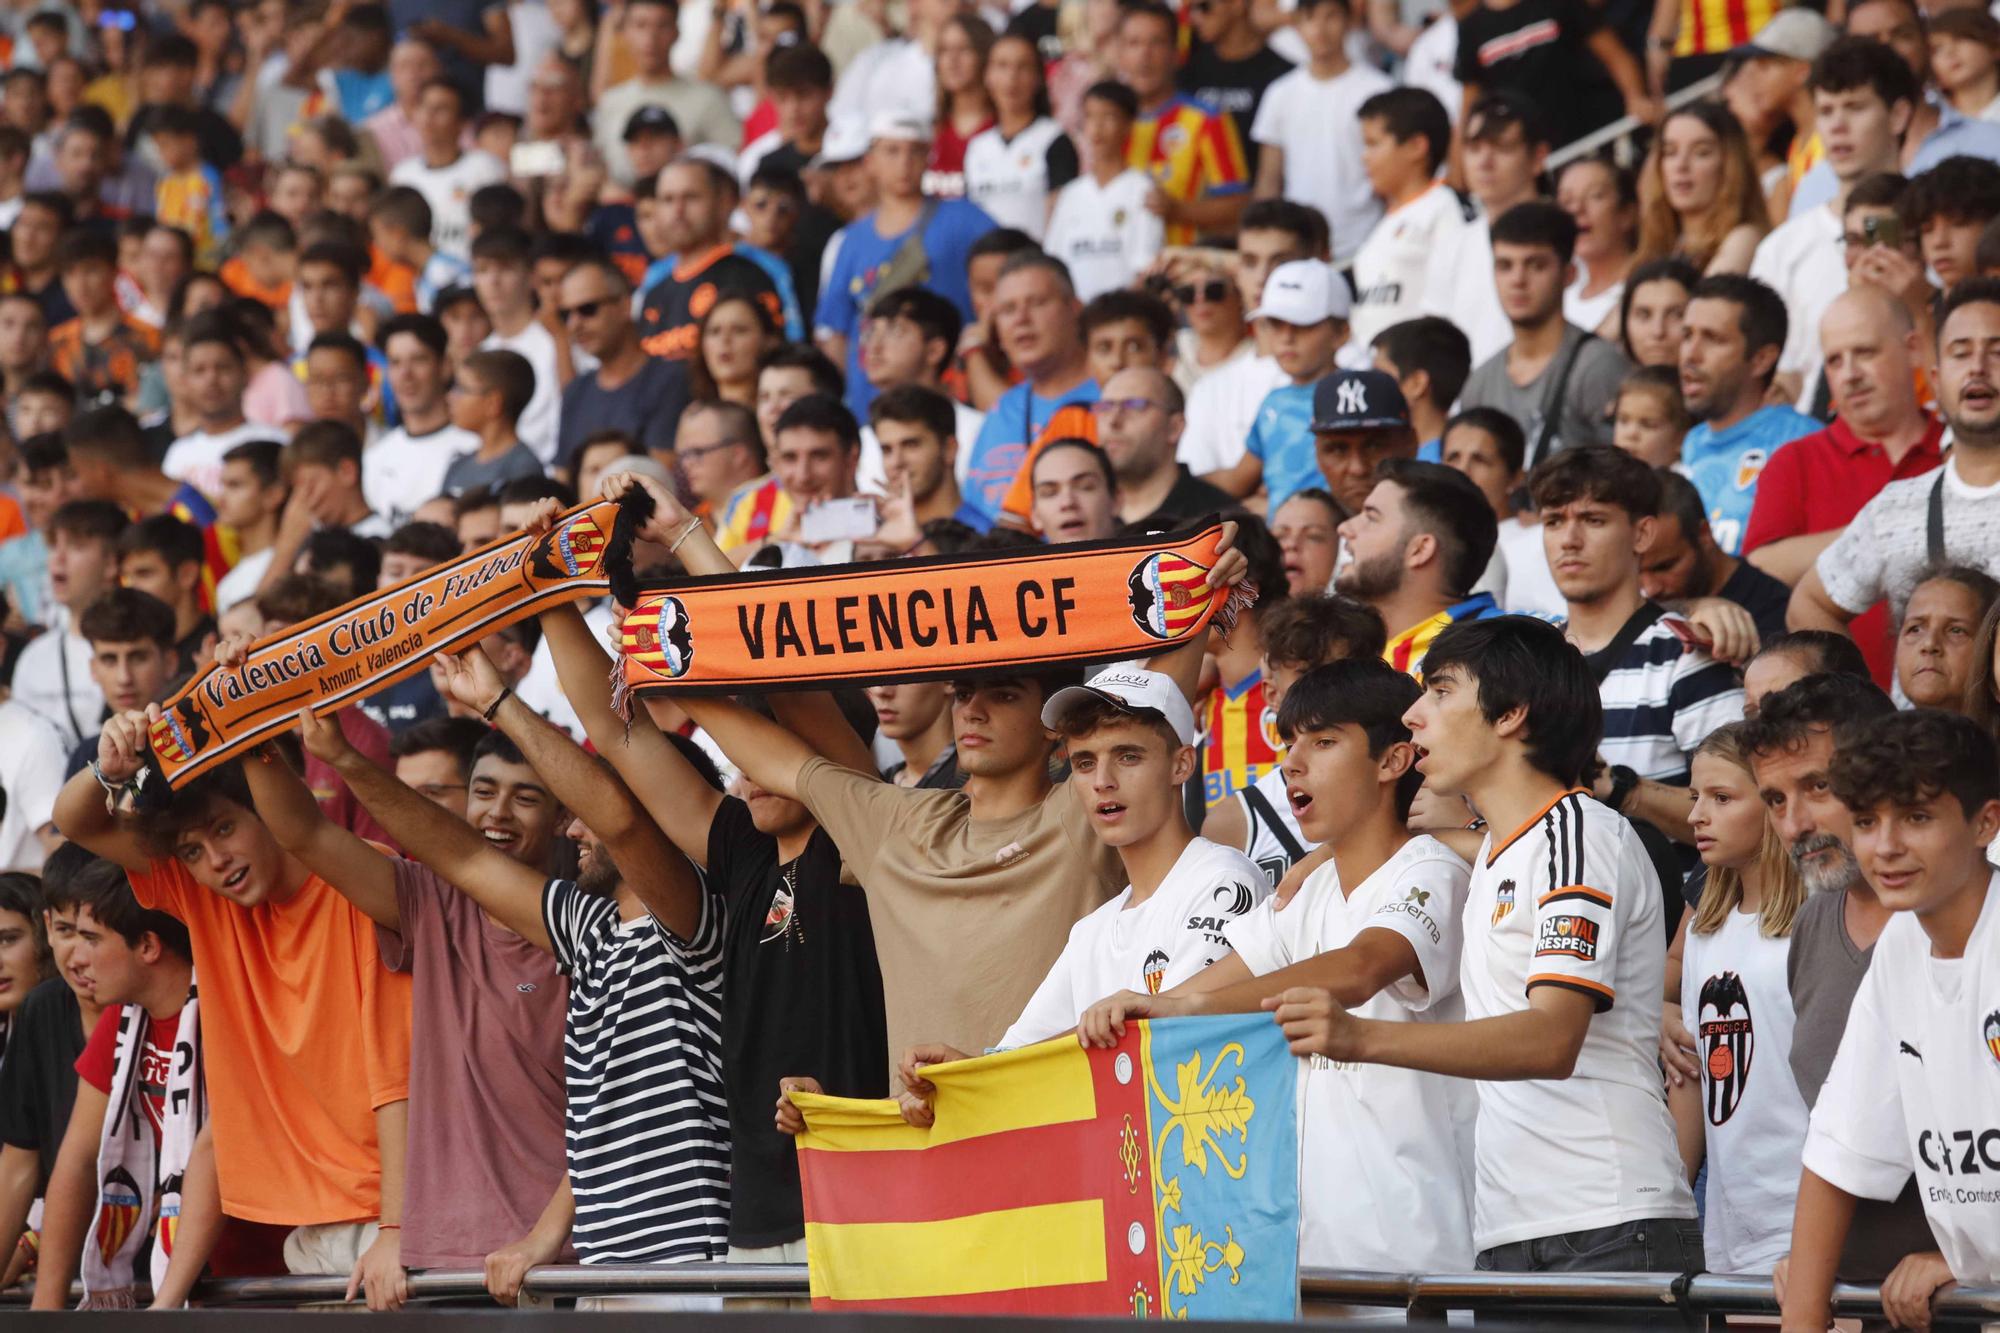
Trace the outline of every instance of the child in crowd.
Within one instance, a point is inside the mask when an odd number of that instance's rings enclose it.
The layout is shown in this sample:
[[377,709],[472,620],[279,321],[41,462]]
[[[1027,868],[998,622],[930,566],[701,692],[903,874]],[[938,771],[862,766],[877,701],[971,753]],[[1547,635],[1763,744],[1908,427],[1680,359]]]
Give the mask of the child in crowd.
[[211,267],[230,235],[222,181],[214,166],[201,159],[196,117],[189,108],[163,107],[150,123],[152,142],[163,169],[155,189],[154,215],[160,223],[182,229],[193,241],[197,263]]
[[1125,147],[1138,113],[1137,99],[1129,88],[1112,80],[1092,85],[1084,94],[1082,133],[1084,172],[1061,189],[1051,212],[1042,248],[1068,266],[1079,299],[1088,301],[1102,292],[1131,286],[1135,278],[1150,267],[1164,243],[1164,222],[1145,205],[1154,183],[1146,173],[1127,164]]
[[442,490],[454,495],[477,486],[496,489],[517,478],[542,476],[543,467],[533,451],[518,437],[517,424],[534,396],[535,371],[524,356],[501,348],[471,352],[460,367],[450,391],[449,404],[453,426],[477,435],[482,443],[476,452],[454,459],[444,474]]
[[1676,367],[1670,366],[1644,366],[1629,374],[1619,388],[1614,407],[1613,444],[1655,467],[1677,467],[1681,462],[1681,444],[1693,422],[1682,399]]

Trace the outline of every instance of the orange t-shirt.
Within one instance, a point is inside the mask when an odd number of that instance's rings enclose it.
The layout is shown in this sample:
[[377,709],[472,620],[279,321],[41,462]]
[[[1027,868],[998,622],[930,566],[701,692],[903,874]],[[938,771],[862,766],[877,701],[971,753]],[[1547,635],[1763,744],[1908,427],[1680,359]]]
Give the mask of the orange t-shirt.
[[0,493],[0,544],[24,534],[28,531],[24,514],[18,503],[10,496]]
[[281,310],[289,304],[291,285],[289,281],[273,287],[259,286],[241,257],[233,257],[223,263],[218,273],[220,280],[234,295],[257,301],[276,310]]
[[189,928],[202,1000],[202,1041],[222,1203],[227,1215],[253,1222],[293,1226],[375,1219],[380,1214],[380,1165],[374,1111],[409,1096],[411,978],[388,971],[378,955],[374,923],[316,875],[285,903],[245,909],[197,883],[178,861],[160,860],[129,878],[138,902],[180,918]]
[[1034,496],[1032,474],[1036,459],[1048,443],[1061,438],[1079,438],[1098,444],[1096,415],[1090,404],[1070,404],[1061,408],[1052,416],[1032,443],[1002,502],[1002,517],[1011,520],[1010,525],[1033,531],[1032,509]]
[[371,267],[366,277],[367,283],[377,288],[390,302],[396,313],[415,313],[418,309],[415,292],[416,273],[409,266],[392,261],[379,249],[370,247]]

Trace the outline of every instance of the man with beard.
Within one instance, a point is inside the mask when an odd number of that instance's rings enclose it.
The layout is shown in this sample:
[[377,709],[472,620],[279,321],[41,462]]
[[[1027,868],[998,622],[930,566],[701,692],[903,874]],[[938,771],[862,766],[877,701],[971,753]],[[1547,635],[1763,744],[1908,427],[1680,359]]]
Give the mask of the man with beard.
[[1760,642],[1767,642],[1783,633],[1790,590],[1784,584],[1743,559],[1722,549],[1703,509],[1701,495],[1689,479],[1671,468],[1656,468],[1662,499],[1650,539],[1641,551],[1641,590],[1648,598],[1672,605],[1698,597],[1718,597],[1740,605],[1754,619]]
[[1338,528],[1349,558],[1336,575],[1335,590],[1373,607],[1391,629],[1383,659],[1398,669],[1419,676],[1428,644],[1450,625],[1501,614],[1490,593],[1470,591],[1490,561],[1497,538],[1497,522],[1484,495],[1463,473],[1441,464],[1394,457],[1380,465],[1378,480],[1357,513]]
[[505,732],[556,802],[591,815],[571,820],[567,835],[581,847],[578,879],[554,879],[509,855],[512,843],[458,819],[352,749],[332,721],[301,714],[306,749],[331,764],[404,849],[481,908],[480,929],[497,925],[550,954],[570,982],[563,1038],[568,1094],[564,1115],[567,1173],[540,1219],[512,1249],[530,1251],[529,1262],[550,1262],[570,1233],[585,1264],[709,1261],[722,1253],[729,1209],[729,1171],[718,1017],[723,923],[721,905],[617,776],[526,706],[477,647],[461,656],[439,656],[449,695]]
[[[1850,1010],[1891,912],[1879,902],[1851,849],[1854,815],[1833,793],[1828,776],[1842,736],[1851,728],[1896,711],[1886,694],[1863,677],[1812,675],[1764,697],[1746,736],[1754,779],[1773,823],[1804,879],[1808,896],[1794,922],[1786,973],[1797,1020],[1790,1052],[1791,1071],[1808,1108],[1815,1106],[1845,1031]],[[1859,1201],[1838,1272],[1845,1281],[1879,1281],[1910,1253],[1935,1249],[1914,1178],[1893,1203]]]
[[[420,862],[390,855],[327,818],[303,781],[282,763],[250,763],[244,768],[258,813],[281,847],[371,919],[385,966],[413,976],[409,1147],[399,1256],[404,1268],[472,1268],[532,1228],[562,1181],[564,987],[554,959]],[[465,819],[494,851],[539,875],[567,815],[509,737],[494,731],[478,743],[466,790]],[[240,667],[251,640],[237,635],[217,651],[224,668]],[[411,791],[395,783],[396,803],[410,799]],[[341,735],[330,720],[323,731]]]
[[1715,539],[1725,554],[1741,552],[1759,477],[1768,460],[1788,442],[1817,432],[1821,423],[1786,405],[1765,403],[1786,337],[1787,315],[1784,300],[1763,282],[1737,274],[1718,274],[1703,279],[1693,290],[1685,314],[1679,361],[1680,386],[1689,414],[1697,423],[1683,442],[1683,464],[1701,496]]
[[1640,553],[1651,537],[1659,504],[1659,482],[1653,470],[1634,456],[1607,445],[1566,448],[1537,466],[1529,478],[1533,507],[1542,516],[1544,544],[1555,583],[1567,602],[1567,637],[1581,649],[1600,689],[1604,729],[1598,751],[1605,765],[1596,782],[1597,799],[1633,819],[1643,819],[1677,842],[1691,843],[1689,771],[1693,751],[1715,728],[1743,718],[1743,691],[1733,671],[1699,646],[1691,623],[1646,598],[1640,587]]

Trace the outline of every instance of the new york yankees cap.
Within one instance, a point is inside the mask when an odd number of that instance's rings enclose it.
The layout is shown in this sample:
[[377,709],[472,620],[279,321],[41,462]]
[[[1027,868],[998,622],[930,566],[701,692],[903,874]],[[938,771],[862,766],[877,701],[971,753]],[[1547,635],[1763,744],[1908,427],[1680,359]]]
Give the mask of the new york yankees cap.
[[1371,370],[1339,370],[1320,380],[1314,387],[1311,429],[1315,432],[1340,432],[1361,430],[1408,428],[1411,424],[1408,406],[1393,377],[1383,371]]

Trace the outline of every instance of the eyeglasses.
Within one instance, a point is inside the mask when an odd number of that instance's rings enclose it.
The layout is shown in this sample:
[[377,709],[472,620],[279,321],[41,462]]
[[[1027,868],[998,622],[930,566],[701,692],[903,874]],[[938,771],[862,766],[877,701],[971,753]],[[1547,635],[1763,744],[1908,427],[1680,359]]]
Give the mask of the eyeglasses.
[[1226,300],[1229,294],[1229,286],[1225,281],[1217,279],[1197,284],[1183,284],[1174,288],[1174,295],[1182,305],[1193,305],[1198,300],[1210,303],[1220,303]]
[[683,462],[697,462],[708,456],[739,445],[746,445],[747,441],[731,438],[707,446],[681,448],[676,451],[677,458]]
[[565,322],[593,318],[610,302],[610,298],[599,298],[561,309],[560,313]]
[[1141,398],[1129,398],[1113,400],[1101,400],[1092,406],[1094,414],[1100,416],[1109,416],[1120,411],[1138,412],[1162,406],[1152,400]]

